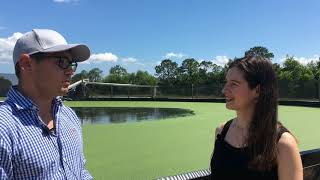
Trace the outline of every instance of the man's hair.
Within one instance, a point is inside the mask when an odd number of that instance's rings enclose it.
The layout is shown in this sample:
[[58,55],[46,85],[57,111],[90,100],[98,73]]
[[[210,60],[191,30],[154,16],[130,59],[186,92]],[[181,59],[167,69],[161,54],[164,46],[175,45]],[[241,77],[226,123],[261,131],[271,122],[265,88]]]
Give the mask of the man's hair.
[[15,66],[15,73],[19,81],[20,77],[20,66],[18,61]]

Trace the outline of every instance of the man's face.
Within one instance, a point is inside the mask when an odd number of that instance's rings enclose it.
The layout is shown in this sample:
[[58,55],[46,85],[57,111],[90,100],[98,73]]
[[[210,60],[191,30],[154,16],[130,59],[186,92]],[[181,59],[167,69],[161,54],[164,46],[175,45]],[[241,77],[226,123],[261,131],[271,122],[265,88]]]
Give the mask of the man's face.
[[66,95],[68,91],[68,86],[70,85],[71,77],[75,71],[68,64],[72,62],[71,54],[67,52],[58,52],[56,53],[50,53],[44,55],[38,62],[34,59],[32,63],[34,68],[32,75],[34,80],[35,87],[38,89],[41,96],[45,96],[52,97]]

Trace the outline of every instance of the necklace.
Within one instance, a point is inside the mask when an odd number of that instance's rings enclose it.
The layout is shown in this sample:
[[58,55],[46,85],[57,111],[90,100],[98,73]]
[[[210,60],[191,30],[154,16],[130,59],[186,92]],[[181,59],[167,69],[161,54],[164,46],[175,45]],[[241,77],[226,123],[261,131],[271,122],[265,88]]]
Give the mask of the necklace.
[[246,131],[248,128],[248,126],[242,127],[244,126],[240,126],[238,121],[240,120],[236,119],[235,119],[233,123],[232,123],[235,128],[240,129]]
[[247,145],[247,141],[248,127],[244,127],[240,126],[237,122],[238,122],[236,118],[232,124],[233,128],[237,129],[236,130],[239,134],[240,135],[234,138],[238,140],[235,140],[235,143],[236,147],[241,148],[246,147]]

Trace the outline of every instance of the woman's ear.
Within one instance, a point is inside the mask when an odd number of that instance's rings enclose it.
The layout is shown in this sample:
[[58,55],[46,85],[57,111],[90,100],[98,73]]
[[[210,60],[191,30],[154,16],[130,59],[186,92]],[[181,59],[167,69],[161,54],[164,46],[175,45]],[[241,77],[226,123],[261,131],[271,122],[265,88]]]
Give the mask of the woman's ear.
[[260,94],[261,89],[260,86],[261,85],[258,85],[254,88],[255,98],[258,98]]

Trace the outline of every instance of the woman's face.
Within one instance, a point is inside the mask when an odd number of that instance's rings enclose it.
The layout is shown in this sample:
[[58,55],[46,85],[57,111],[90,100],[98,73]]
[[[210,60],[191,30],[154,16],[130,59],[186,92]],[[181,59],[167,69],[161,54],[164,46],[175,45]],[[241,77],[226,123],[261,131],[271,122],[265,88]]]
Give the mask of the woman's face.
[[244,73],[239,69],[236,67],[232,67],[234,68],[229,69],[226,76],[226,83],[222,91],[226,98],[226,107],[231,110],[245,110],[249,108],[253,108],[259,95],[259,93],[258,86],[252,89],[250,89],[248,83],[245,79],[244,77]]

